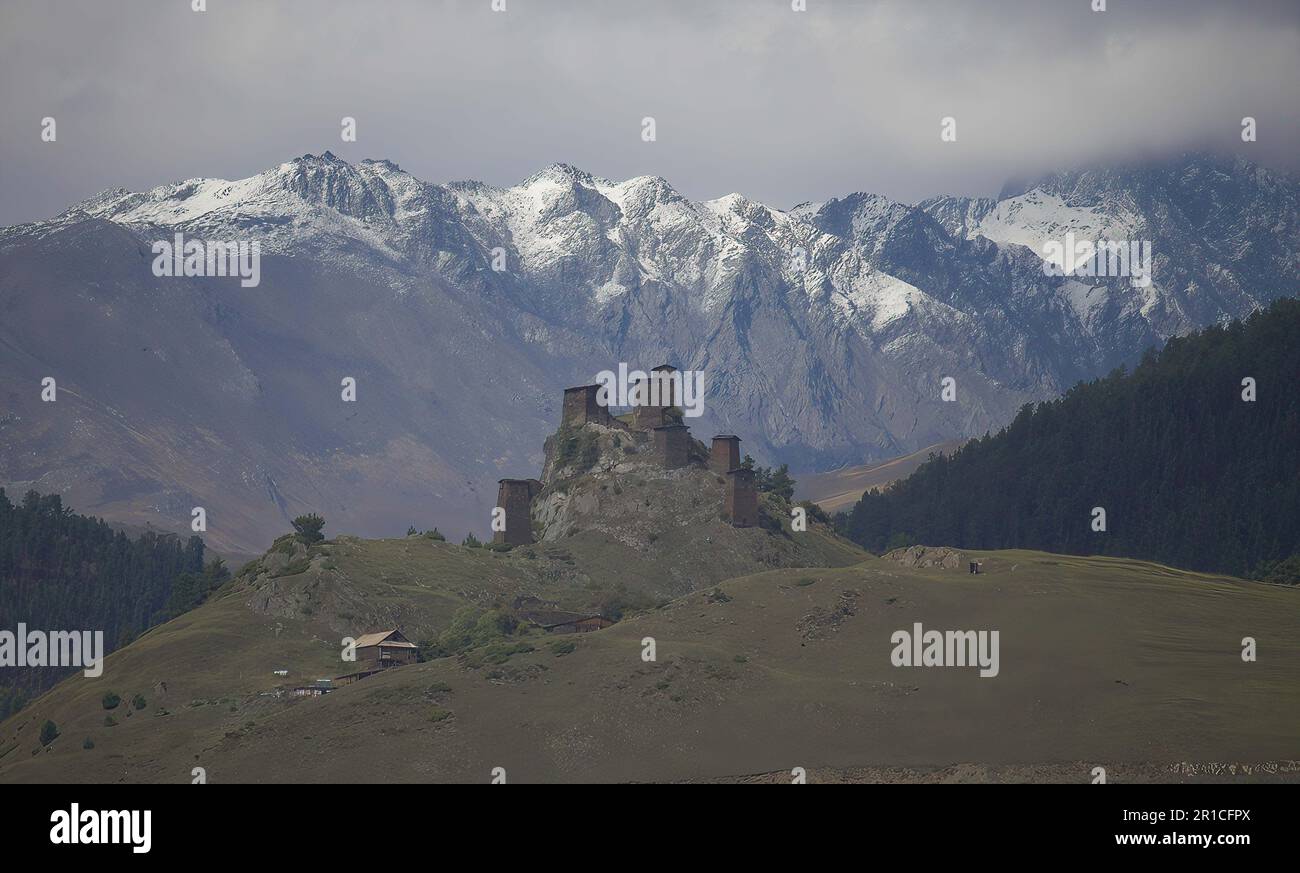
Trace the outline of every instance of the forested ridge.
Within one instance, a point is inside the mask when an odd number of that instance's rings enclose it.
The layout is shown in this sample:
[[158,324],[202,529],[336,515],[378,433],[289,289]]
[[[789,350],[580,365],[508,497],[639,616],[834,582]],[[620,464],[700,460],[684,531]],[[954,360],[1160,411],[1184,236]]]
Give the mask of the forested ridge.
[[[61,497],[29,491],[16,505],[0,487],[0,629],[16,632],[19,621],[32,630],[103,630],[105,654],[128,643],[141,632],[197,605],[230,575],[219,558],[205,563],[204,540],[196,535],[184,540],[172,534],[146,532],[132,539],[99,519],[77,514],[62,505]],[[4,718],[69,673],[68,669],[0,667],[0,718]]]
[[[906,479],[864,495],[851,511],[836,518],[841,532],[873,552],[916,543],[978,549],[1028,548],[1063,553],[1139,557],[1193,570],[1216,571],[1293,584],[1300,579],[1300,299],[1281,299],[1246,319],[1170,340],[1161,351],[1150,350],[1131,374],[1122,368],[1102,379],[1077,385],[1057,400],[1027,406],[999,433],[971,441],[951,456],[931,458]],[[1105,510],[1105,531],[1094,530],[1097,507]]]

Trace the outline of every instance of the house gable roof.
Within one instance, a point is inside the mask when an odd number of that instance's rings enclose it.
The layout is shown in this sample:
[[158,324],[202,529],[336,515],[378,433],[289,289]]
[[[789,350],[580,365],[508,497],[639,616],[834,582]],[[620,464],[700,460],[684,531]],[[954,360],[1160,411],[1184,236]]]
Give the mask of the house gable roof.
[[416,648],[415,644],[406,639],[397,628],[389,631],[366,634],[356,640],[355,648],[363,648],[375,646],[382,644],[389,647]]

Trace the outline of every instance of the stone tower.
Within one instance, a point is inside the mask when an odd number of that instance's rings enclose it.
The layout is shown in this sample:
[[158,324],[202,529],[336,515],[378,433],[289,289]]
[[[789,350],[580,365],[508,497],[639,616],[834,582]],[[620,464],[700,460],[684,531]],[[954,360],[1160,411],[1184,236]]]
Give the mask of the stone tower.
[[531,519],[531,499],[541,490],[541,482],[535,479],[501,479],[499,483],[497,506],[505,510],[505,531],[494,531],[492,539],[493,543],[502,543],[510,545],[525,545],[533,542]]
[[636,405],[633,410],[633,427],[637,430],[650,431],[665,424],[667,420],[662,407],[643,405]]
[[585,385],[565,389],[563,402],[562,421],[561,428],[579,427],[589,422],[610,426],[611,420],[609,409],[598,402],[598,392],[601,385]]
[[678,399],[671,375],[677,372],[676,368],[669,365],[662,365],[655,368],[641,381],[634,387],[636,402],[633,412],[634,428],[641,430],[649,430],[670,423],[666,411],[675,406]]
[[674,469],[686,466],[689,462],[690,441],[689,428],[681,424],[669,424],[655,427],[653,431],[656,457],[666,469]]
[[758,524],[758,501],[752,468],[738,467],[727,471],[727,487],[725,507],[727,518],[734,527],[750,527]]
[[682,400],[677,394],[676,385],[672,376],[678,372],[676,368],[670,365],[664,364],[652,369],[650,377],[658,383],[659,399],[659,405],[667,408],[679,405]]
[[709,462],[710,469],[719,474],[724,474],[733,469],[740,467],[739,445],[741,441],[738,436],[722,434],[713,436]]

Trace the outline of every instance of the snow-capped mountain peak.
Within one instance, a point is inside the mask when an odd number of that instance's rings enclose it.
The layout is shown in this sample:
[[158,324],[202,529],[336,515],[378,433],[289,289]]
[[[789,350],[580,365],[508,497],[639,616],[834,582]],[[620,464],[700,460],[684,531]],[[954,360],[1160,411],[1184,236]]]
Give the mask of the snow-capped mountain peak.
[[[136,487],[175,465],[195,433],[229,435],[218,449],[199,439],[185,471],[225,465],[229,481],[247,482],[250,514],[267,493],[350,495],[329,505],[344,530],[370,530],[356,482],[380,482],[386,505],[416,477],[459,513],[498,479],[536,469],[532,453],[555,424],[559,392],[623,361],[635,368],[665,363],[707,372],[705,415],[692,429],[740,434],[753,457],[803,470],[871,460],[998,427],[1019,408],[1128,361],[1169,336],[1244,314],[1275,296],[1300,294],[1300,199],[1295,181],[1241,161],[1189,156],[1160,164],[1056,174],[993,198],[936,197],[914,205],[863,192],[780,210],[737,193],[697,202],[655,175],[613,181],[558,163],[506,188],[473,181],[431,185],[386,160],[346,161],[329,153],[305,155],[241,180],[195,178],[138,192],[104,191],[48,221],[0,229],[0,381],[59,373],[87,403],[81,435],[47,447],[107,494],[125,484],[155,504],[200,505],[201,485]],[[153,276],[150,246],[179,232],[194,238],[261,242],[261,284],[249,289],[222,279]],[[1153,254],[1152,283],[1138,288],[1124,276],[1053,276],[1044,267],[1044,243],[1067,234],[1149,240]],[[177,438],[119,453],[121,408]],[[365,402],[341,418],[334,388],[341,375],[357,375]],[[136,392],[138,369],[164,361],[166,391]],[[958,403],[939,396],[945,378],[955,379]],[[58,319],[31,318],[38,297]],[[426,507],[425,488],[405,508]]]

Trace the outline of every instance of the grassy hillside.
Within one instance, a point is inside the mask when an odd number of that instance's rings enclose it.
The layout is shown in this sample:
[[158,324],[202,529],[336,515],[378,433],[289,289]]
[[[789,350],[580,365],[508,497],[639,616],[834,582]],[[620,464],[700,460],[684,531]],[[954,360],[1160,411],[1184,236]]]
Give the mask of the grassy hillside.
[[[0,781],[189,781],[191,766],[204,766],[211,782],[338,781],[487,781],[492,767],[505,767],[510,781],[784,780],[795,765],[824,780],[1048,779],[1087,782],[1092,766],[1107,766],[1111,781],[1183,778],[1171,768],[1179,762],[1266,762],[1300,758],[1300,591],[1114,558],[1073,558],[1030,552],[971,553],[984,561],[984,576],[870,558],[847,567],[773,570],[708,585],[593,634],[555,638],[537,634],[386,672],[316,700],[263,696],[281,681],[270,670],[288,668],[294,681],[337,673],[337,622],[398,621],[413,639],[442,627],[463,604],[516,592],[591,594],[561,568],[583,565],[579,541],[568,557],[493,553],[418,539],[364,541],[345,538],[310,558],[311,571],[274,577],[276,558],[240,577],[221,598],[157,629],[109,658],[104,679],[67,681],[0,728]],[[894,668],[890,635],[919,621],[928,629],[1000,630],[1000,675],[981,679],[973,668]],[[101,696],[111,688],[124,697],[114,727],[105,727]],[[63,734],[42,751],[36,735],[45,719],[55,720]],[[1239,655],[1243,635],[1258,640],[1259,661],[1245,664]],[[135,692],[147,697],[147,707],[126,718],[121,709]],[[657,661],[642,661],[642,639],[656,639]],[[299,567],[304,555],[285,549],[283,570]]]

